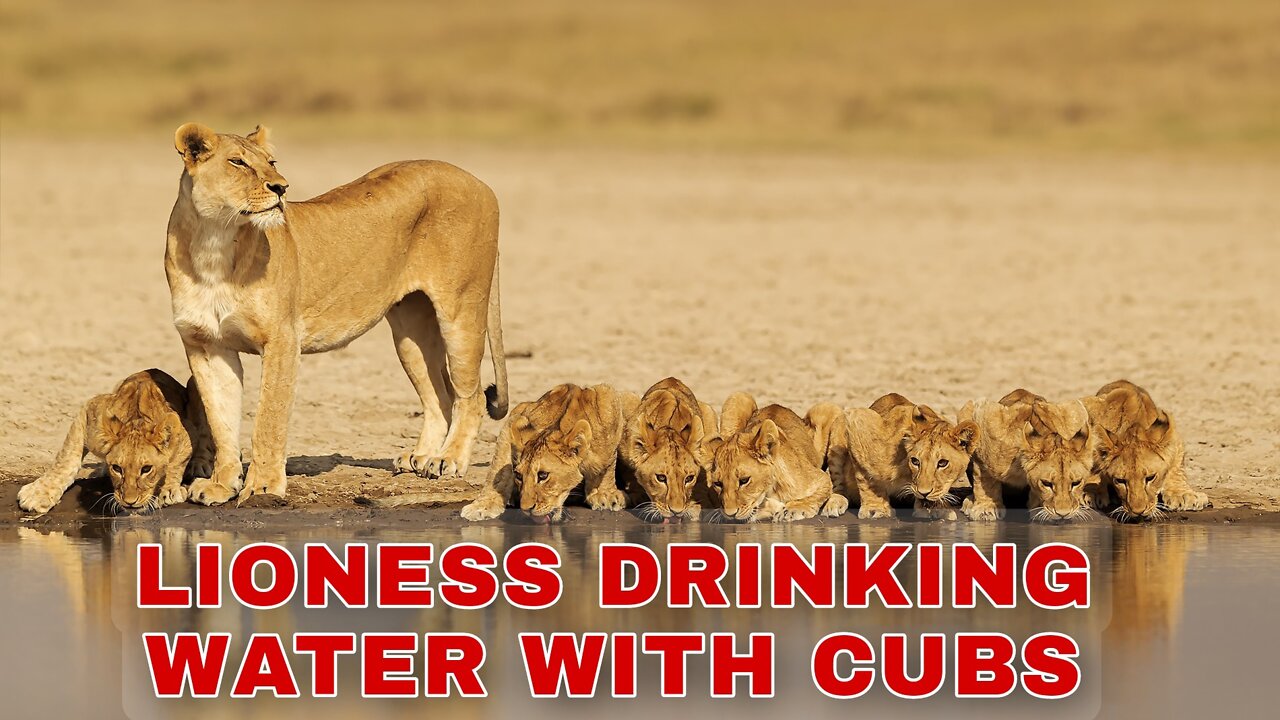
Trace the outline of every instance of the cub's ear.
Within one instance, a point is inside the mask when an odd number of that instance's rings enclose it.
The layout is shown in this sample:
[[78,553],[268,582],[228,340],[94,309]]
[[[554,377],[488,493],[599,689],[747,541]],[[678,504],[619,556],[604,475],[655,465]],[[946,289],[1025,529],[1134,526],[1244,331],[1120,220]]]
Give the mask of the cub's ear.
[[580,419],[575,424],[571,432],[568,436],[567,444],[575,456],[579,454],[590,444],[592,438],[592,430],[589,423],[584,419]]
[[97,430],[101,444],[109,450],[114,447],[120,441],[124,426],[124,422],[112,412],[104,412],[100,416]]
[[1104,459],[1108,458],[1115,453],[1118,447],[1118,438],[1116,434],[1104,427],[1098,437],[1096,452],[1099,457]]
[[700,447],[705,455],[705,461],[703,465],[710,466],[715,454],[725,442],[724,439],[718,436],[714,436],[701,443]]
[[246,139],[264,149],[269,151],[273,149],[270,143],[270,130],[265,125],[258,124],[253,131],[246,135]]
[[753,453],[758,459],[766,459],[772,457],[778,445],[780,432],[775,423],[771,420],[765,419],[757,428],[750,441],[750,446]]
[[175,133],[175,148],[188,166],[192,166],[206,159],[216,148],[219,142],[217,134],[211,129],[199,123],[186,123],[177,129]]
[[971,455],[980,436],[980,431],[976,423],[970,421],[966,421],[959,424],[952,432],[954,438],[959,447]]
[[1082,451],[1088,446],[1090,437],[1090,425],[1086,422],[1067,442],[1069,447],[1076,452]]
[[520,415],[514,416],[510,419],[508,430],[511,442],[513,453],[518,453],[519,449],[524,447],[531,440],[536,433],[532,422],[527,415]]
[[1172,421],[1169,415],[1163,410],[1158,410],[1154,420],[1147,430],[1146,434],[1149,441],[1157,443],[1164,441],[1172,428]]
[[149,435],[148,439],[153,445],[162,450],[167,450],[171,443],[173,434],[172,429],[167,423],[155,426]]

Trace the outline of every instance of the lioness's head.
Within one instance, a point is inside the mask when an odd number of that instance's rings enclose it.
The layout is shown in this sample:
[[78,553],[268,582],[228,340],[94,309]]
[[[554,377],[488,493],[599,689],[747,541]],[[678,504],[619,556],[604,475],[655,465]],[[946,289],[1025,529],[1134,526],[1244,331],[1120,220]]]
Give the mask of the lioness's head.
[[781,431],[772,420],[766,419],[749,425],[730,438],[722,440],[718,438],[711,440],[712,464],[708,474],[711,490],[718,495],[724,516],[741,521],[752,521],[768,495],[777,483],[775,459],[781,440]]
[[538,433],[527,418],[522,417],[512,424],[512,460],[513,476],[520,493],[520,507],[538,522],[558,521],[562,518],[564,504],[570,493],[584,481],[581,466],[581,455],[591,443],[592,433],[590,425],[584,418],[575,423],[556,426]]
[[118,398],[100,414],[98,431],[101,444],[108,448],[104,457],[108,475],[112,481],[114,498],[119,507],[131,512],[150,512],[157,507],[156,491],[166,476],[173,434],[166,420],[168,409],[160,392],[152,387],[140,388],[138,396]]
[[975,422],[967,421],[955,424],[940,418],[924,405],[913,410],[912,429],[905,434],[902,440],[911,479],[908,488],[915,498],[925,504],[953,504],[955,500],[950,491],[954,484],[965,475],[979,437],[979,429]]
[[1039,399],[1032,404],[1024,429],[1025,449],[1022,455],[1022,465],[1028,480],[1030,495],[1028,507],[1038,508],[1034,514],[1037,519],[1052,521],[1072,519],[1088,513],[1084,495],[1084,486],[1092,471],[1094,448],[1088,413],[1080,402],[1056,404]]
[[1164,410],[1157,410],[1153,421],[1148,425],[1136,424],[1124,433],[1119,433],[1103,428],[1098,438],[1095,456],[1099,472],[1115,491],[1121,502],[1120,510],[1126,516],[1142,519],[1153,519],[1159,516],[1158,498],[1163,488],[1173,450],[1171,444],[1173,425],[1171,417]]
[[187,123],[176,130],[175,147],[183,160],[185,169],[182,182],[182,191],[188,194],[197,214],[204,219],[230,227],[251,223],[263,229],[284,223],[284,196],[289,184],[276,169],[273,151],[268,141],[268,129],[260,126],[246,136],[219,134],[198,123]]
[[682,517],[696,518],[693,514],[699,510],[693,499],[695,487],[704,473],[704,449],[702,445],[705,434],[702,420],[683,405],[677,403],[669,396],[642,417],[637,416],[628,427],[624,442],[631,443],[635,477],[650,499],[652,511],[663,518]]

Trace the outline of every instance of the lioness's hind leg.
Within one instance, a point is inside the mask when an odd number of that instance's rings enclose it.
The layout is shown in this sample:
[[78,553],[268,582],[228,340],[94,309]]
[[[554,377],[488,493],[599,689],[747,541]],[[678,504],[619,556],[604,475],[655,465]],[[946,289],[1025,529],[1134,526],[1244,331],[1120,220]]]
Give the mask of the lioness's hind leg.
[[426,460],[426,475],[430,477],[462,476],[468,471],[471,456],[485,406],[485,396],[480,390],[480,367],[483,360],[486,335],[487,287],[484,294],[478,294],[468,297],[451,297],[448,301],[437,304],[440,327],[447,355],[449,390],[453,398],[453,406],[447,434],[436,455]]
[[423,423],[419,438],[414,448],[402,454],[395,462],[396,472],[412,472],[422,475],[428,475],[428,461],[439,453],[448,431],[453,408],[453,397],[447,370],[445,348],[435,308],[425,294],[417,291],[405,297],[388,312],[386,317],[391,328],[397,353],[403,367],[420,399],[423,413]]

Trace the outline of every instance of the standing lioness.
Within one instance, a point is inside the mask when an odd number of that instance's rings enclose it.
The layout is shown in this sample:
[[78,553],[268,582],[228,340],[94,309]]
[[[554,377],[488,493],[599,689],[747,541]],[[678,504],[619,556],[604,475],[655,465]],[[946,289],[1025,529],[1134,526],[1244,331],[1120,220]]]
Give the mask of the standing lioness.
[[[399,357],[422,402],[424,421],[417,447],[397,459],[396,468],[434,477],[466,472],[481,418],[480,368],[487,333],[497,381],[489,394],[489,415],[500,419],[507,410],[506,375],[501,333],[497,264],[498,203],[492,191],[474,176],[441,161],[405,161],[382,166],[357,180],[308,201],[285,203],[287,180],[278,172],[265,127],[241,138],[190,122],[176,130],[175,145],[184,162],[178,196],[169,221],[165,266],[172,297],[173,317],[201,392],[217,452],[212,476],[191,485],[190,498],[209,505],[263,493],[284,496],[287,427],[300,355],[340,349],[387,317]],[[242,387],[241,352],[262,355],[262,386],[247,482],[242,480],[239,441]]]

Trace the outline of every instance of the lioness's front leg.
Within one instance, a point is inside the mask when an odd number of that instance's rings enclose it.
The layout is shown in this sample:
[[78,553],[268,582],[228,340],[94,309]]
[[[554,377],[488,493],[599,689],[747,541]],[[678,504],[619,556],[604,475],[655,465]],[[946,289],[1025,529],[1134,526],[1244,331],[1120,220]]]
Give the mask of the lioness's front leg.
[[46,513],[56,506],[65,492],[75,480],[87,450],[88,433],[87,428],[90,422],[96,422],[97,410],[104,395],[91,400],[78,411],[52,467],[36,480],[23,486],[18,492],[18,501],[21,508],[31,512]]
[[295,338],[286,337],[274,340],[263,349],[263,371],[259,405],[253,436],[253,455],[244,487],[239,494],[238,501],[243,502],[256,494],[269,494],[284,498],[287,486],[286,471],[286,452],[288,424],[295,392],[297,372],[300,361],[300,348]]
[[242,486],[239,432],[243,386],[243,370],[238,353],[221,347],[186,344],[186,350],[190,368],[200,390],[200,395],[215,447],[214,470],[210,477],[196,480],[189,488],[190,500],[207,505],[222,504],[236,496]]

